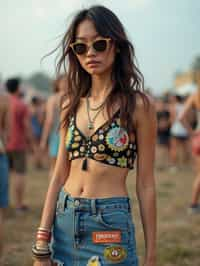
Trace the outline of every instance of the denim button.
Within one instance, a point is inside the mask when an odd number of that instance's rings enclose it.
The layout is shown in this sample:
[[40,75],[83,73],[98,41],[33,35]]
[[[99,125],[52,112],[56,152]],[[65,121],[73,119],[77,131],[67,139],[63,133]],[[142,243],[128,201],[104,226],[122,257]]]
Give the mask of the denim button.
[[79,200],[75,200],[74,202],[74,206],[77,207],[80,205],[80,201]]

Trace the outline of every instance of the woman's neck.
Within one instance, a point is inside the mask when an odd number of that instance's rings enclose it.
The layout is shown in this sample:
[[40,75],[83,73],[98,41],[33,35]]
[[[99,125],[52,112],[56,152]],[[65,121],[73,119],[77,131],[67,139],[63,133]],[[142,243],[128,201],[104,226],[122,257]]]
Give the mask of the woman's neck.
[[90,97],[95,101],[100,101],[106,98],[113,86],[113,81],[112,81],[110,76],[92,76],[92,84],[90,93]]

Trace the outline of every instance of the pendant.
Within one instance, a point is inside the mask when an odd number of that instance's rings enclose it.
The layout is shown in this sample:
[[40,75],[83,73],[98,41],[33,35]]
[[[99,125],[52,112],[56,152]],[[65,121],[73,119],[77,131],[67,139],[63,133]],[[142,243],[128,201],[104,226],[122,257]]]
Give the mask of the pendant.
[[93,123],[89,122],[88,125],[88,129],[90,130],[94,128]]

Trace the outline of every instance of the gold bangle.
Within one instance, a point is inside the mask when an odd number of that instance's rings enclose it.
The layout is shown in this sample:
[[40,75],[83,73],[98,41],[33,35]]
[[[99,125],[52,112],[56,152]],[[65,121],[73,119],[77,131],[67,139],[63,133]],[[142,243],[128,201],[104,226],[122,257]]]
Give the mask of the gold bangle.
[[49,250],[49,245],[43,245],[35,243],[37,244],[35,245],[37,249],[44,250]]
[[38,232],[39,230],[44,231],[50,233],[51,231],[52,230],[42,227],[38,227]]

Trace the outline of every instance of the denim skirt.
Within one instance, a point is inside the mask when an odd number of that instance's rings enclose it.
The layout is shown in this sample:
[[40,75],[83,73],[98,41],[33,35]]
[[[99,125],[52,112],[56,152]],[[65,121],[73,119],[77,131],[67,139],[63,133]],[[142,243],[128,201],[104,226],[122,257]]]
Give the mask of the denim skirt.
[[130,202],[129,197],[118,197],[90,199],[86,198],[78,198],[72,197],[62,188],[59,194],[52,231],[52,239],[51,243],[52,259],[59,266],[108,266],[112,265],[123,266],[139,266],[136,252],[135,231],[131,213]]

